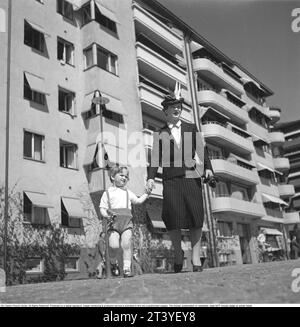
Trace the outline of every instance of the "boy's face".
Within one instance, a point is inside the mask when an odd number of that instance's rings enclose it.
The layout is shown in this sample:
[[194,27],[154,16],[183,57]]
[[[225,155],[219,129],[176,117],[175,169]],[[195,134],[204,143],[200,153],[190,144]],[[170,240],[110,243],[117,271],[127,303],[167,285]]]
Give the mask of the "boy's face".
[[122,171],[116,174],[112,180],[113,180],[116,187],[122,187],[126,186],[127,183],[129,179],[128,175],[128,171],[125,169],[122,170]]
[[181,103],[177,103],[177,104],[170,105],[165,109],[164,110],[164,114],[165,112],[167,122],[172,123],[176,123],[180,118],[182,111],[182,105]]

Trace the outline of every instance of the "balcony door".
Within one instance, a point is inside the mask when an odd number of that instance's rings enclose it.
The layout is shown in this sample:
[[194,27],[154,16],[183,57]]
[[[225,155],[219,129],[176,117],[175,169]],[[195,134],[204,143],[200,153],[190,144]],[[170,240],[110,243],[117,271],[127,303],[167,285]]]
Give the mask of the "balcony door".
[[251,235],[250,230],[250,225],[248,224],[244,224],[238,223],[237,225],[237,229],[239,237],[241,249],[241,253],[243,262],[243,264],[248,264],[252,263],[251,259],[250,244]]

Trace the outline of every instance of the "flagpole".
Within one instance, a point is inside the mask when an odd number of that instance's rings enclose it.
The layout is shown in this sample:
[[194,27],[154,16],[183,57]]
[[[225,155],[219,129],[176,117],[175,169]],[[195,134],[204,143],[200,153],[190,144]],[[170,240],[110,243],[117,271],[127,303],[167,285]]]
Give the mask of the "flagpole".
[[[193,68],[191,60],[192,55],[190,45],[191,37],[187,33],[184,38],[184,43],[187,65],[187,70],[189,78],[189,82],[191,94],[191,100],[195,123],[200,133],[202,132],[201,125],[201,114],[198,110],[198,102]],[[218,255],[216,250],[215,241],[214,225],[214,221],[211,209],[210,196],[208,186],[204,187],[202,183],[202,192],[204,195],[205,207],[208,224],[210,238],[211,240],[211,249],[213,261],[213,266],[219,266]],[[204,136],[202,135],[204,142]]]
[[[100,140],[101,148],[101,154],[105,153],[104,152],[103,137],[103,107],[101,106],[105,106],[105,104],[109,102],[109,99],[102,97],[102,96],[99,90],[94,91],[94,96],[92,102],[95,104],[96,108],[96,114],[99,114],[100,122],[100,132],[101,136]],[[108,229],[108,225],[107,220],[108,219],[104,218],[102,223],[104,234],[105,232],[105,260],[106,278],[110,278],[111,276],[110,265],[109,248]],[[105,193],[106,187],[106,176],[105,172],[106,168],[102,166],[102,168],[103,189]]]

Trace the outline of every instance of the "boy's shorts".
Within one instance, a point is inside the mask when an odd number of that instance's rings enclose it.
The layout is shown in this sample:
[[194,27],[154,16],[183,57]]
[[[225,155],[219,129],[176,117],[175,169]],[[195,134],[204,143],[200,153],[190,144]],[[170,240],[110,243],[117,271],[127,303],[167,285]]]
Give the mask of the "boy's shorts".
[[124,208],[119,209],[112,209],[112,211],[116,213],[116,216],[114,217],[112,222],[108,229],[108,233],[117,232],[121,235],[125,231],[133,228],[133,224],[131,210],[126,208]]

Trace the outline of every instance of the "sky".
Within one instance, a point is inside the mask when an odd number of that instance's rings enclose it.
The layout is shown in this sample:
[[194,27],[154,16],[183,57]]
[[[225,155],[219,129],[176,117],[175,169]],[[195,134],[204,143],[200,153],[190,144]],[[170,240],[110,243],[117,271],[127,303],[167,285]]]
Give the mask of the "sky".
[[[274,95],[267,99],[267,105],[280,107],[282,111],[280,123],[300,119],[300,1],[275,0],[159,0],[160,3],[166,7],[230,58],[238,62],[260,81],[273,91]],[[296,28],[292,29],[292,23],[297,17],[292,17],[292,12],[295,8],[299,8],[299,21],[293,23]]]

